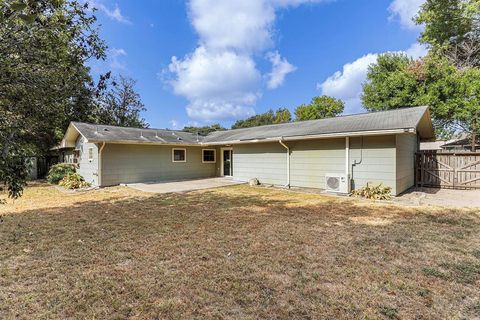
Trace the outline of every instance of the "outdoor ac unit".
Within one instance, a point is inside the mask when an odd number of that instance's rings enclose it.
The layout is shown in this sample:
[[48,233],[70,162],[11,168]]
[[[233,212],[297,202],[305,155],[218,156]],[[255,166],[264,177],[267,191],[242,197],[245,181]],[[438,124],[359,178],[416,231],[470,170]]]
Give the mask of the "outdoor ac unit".
[[325,181],[326,186],[325,187],[326,191],[331,192],[348,194],[350,190],[349,185],[350,187],[350,183],[348,175],[342,174],[326,174]]

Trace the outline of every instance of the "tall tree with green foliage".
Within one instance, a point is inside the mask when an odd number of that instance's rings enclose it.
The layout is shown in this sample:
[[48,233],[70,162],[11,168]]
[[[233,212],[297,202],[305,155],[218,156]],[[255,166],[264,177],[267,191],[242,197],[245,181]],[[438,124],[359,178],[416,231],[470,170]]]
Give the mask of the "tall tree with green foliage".
[[459,69],[445,58],[432,54],[422,59],[415,61],[401,55],[393,54],[386,54],[379,57],[377,63],[369,67],[366,81],[363,86],[362,102],[367,109],[371,111],[387,110],[399,108],[426,105],[430,106],[437,134],[441,136],[448,136],[453,133],[461,131],[471,133],[474,137],[479,131],[477,116],[480,115],[480,104],[475,105],[479,100],[479,91],[476,87],[480,81],[480,75],[478,68],[471,68]]
[[307,105],[303,104],[299,106],[295,109],[295,121],[300,121],[320,119],[331,117],[334,117],[342,113],[344,109],[344,103],[342,100],[327,96],[323,95],[312,98],[311,103]]
[[25,181],[27,170],[24,157],[34,154],[42,154],[57,140],[70,120],[90,120],[94,115],[94,85],[86,63],[90,59],[101,59],[105,57],[105,45],[99,37],[95,24],[96,19],[88,8],[76,1],[60,0],[39,0],[35,1],[3,0],[0,5],[0,185],[8,191],[8,195],[14,198],[21,195]]
[[198,127],[194,126],[187,126],[182,129],[182,131],[192,133],[197,133],[201,135],[206,135],[212,132],[219,131],[225,131],[226,129],[224,127],[217,123],[218,124],[214,124],[207,126]]
[[424,25],[424,29],[421,34],[419,41],[430,46],[434,54],[446,57],[455,65],[459,68],[474,67],[480,67],[480,0],[426,0],[415,19],[416,23]]
[[149,125],[144,118],[141,117],[141,112],[145,111],[146,109],[139,94],[135,90],[136,81],[130,78],[122,76],[118,78],[114,78],[111,83],[111,87],[102,94],[99,100],[99,105],[97,118],[97,122],[102,124],[129,127],[134,127],[147,128]]
[[246,119],[236,121],[232,128],[233,129],[245,128],[259,126],[274,124],[286,123],[291,121],[291,115],[290,111],[286,108],[279,108],[275,113],[272,109],[264,113],[250,117]]

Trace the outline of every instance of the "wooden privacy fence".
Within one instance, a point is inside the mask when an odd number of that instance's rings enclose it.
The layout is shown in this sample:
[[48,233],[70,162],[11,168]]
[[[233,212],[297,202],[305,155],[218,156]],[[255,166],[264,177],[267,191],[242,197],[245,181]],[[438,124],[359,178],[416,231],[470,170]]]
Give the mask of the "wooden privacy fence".
[[449,153],[430,151],[421,151],[416,154],[416,183],[418,187],[434,187],[460,189],[480,189],[480,152],[476,153]]

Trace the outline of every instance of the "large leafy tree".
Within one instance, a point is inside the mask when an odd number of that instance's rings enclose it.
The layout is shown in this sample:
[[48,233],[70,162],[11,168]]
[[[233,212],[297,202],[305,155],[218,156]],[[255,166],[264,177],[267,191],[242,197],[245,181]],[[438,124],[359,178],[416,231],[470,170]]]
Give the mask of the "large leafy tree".
[[113,125],[128,127],[137,127],[146,128],[150,125],[141,116],[141,112],[145,111],[146,109],[139,94],[135,90],[136,81],[130,78],[119,76],[119,79],[115,78],[112,80],[110,88],[102,93],[99,99],[97,122],[102,124]]
[[417,24],[422,24],[425,26],[419,40],[423,43],[428,44],[434,53],[446,57],[455,65],[460,68],[480,66],[480,0],[427,0],[422,6],[415,20]]
[[195,126],[188,126],[184,127],[182,131],[192,133],[197,133],[201,135],[206,135],[209,133],[217,131],[223,131],[227,129],[224,127],[217,123],[218,124],[211,124],[213,125],[199,127]]
[[250,117],[244,120],[240,120],[236,121],[232,128],[233,129],[245,128],[259,126],[268,125],[273,124],[286,123],[291,121],[291,115],[290,111],[286,108],[281,108],[276,111],[270,110],[264,113]]
[[295,121],[299,121],[321,119],[323,118],[334,117],[342,113],[344,109],[344,103],[342,100],[327,96],[323,95],[312,98],[311,103],[307,105],[303,104],[299,106],[295,109]]
[[371,111],[387,110],[399,108],[426,105],[430,106],[437,132],[441,136],[447,136],[459,131],[468,132],[475,136],[478,132],[478,114],[480,116],[479,91],[477,87],[480,82],[480,74],[478,68],[471,68],[459,69],[445,58],[432,54],[422,59],[415,61],[401,55],[393,54],[386,54],[379,57],[377,63],[369,67],[367,80],[364,84],[362,99],[364,106]]
[[58,0],[38,0],[34,1],[4,0],[0,3],[0,185],[7,189],[10,197],[20,197],[27,172],[25,156],[44,153],[56,140],[70,120],[91,120],[94,115],[93,93],[95,89],[86,64],[86,60],[104,58],[105,46],[99,37],[95,25],[95,18],[85,6],[76,1]]

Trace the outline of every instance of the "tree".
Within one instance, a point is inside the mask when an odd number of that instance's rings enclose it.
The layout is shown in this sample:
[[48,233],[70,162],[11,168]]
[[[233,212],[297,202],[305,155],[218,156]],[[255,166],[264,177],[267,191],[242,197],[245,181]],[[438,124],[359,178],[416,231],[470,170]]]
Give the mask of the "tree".
[[213,124],[209,126],[205,126],[201,127],[190,126],[184,127],[182,131],[192,133],[197,133],[201,135],[206,135],[212,132],[219,131],[223,131],[227,129],[224,127],[217,123],[218,124]]
[[342,113],[344,109],[344,103],[342,100],[327,96],[319,96],[312,98],[311,103],[308,105],[303,104],[299,106],[295,109],[295,121],[299,121],[312,120],[326,118],[330,117],[334,117]]
[[290,111],[286,108],[280,108],[275,113],[272,109],[264,113],[250,117],[244,120],[240,120],[236,121],[232,128],[233,129],[245,128],[259,126],[274,124],[285,123],[291,121],[291,116]]
[[415,18],[416,24],[423,24],[425,27],[420,37],[421,42],[429,45],[435,54],[447,57],[453,64],[460,68],[471,67],[480,67],[480,0],[427,0],[422,6],[418,14]]
[[98,123],[109,125],[112,125],[128,127],[137,127],[146,128],[150,125],[141,117],[140,113],[146,109],[141,101],[140,95],[135,90],[136,81],[130,78],[120,76],[119,79],[113,79],[110,90],[108,90],[100,97],[98,113]]
[[[422,105],[420,89],[421,84],[413,72],[409,72],[419,65],[413,65],[414,61],[403,54],[388,53],[383,55],[378,56],[376,64],[370,66],[367,75],[367,80],[363,85],[362,102],[366,109],[370,111],[388,110],[392,109]],[[416,75],[421,78],[420,72]],[[418,70],[424,70],[423,67]]]
[[292,119],[292,117],[290,111],[286,108],[280,108],[275,112],[274,124],[287,123],[291,121]]
[[64,131],[69,120],[87,120],[94,116],[93,95],[95,88],[86,63],[90,59],[101,59],[105,57],[105,46],[94,25],[96,20],[85,5],[80,5],[77,1],[43,0],[23,2],[18,0],[2,0],[0,5],[0,184],[7,190],[10,197],[15,198],[21,195],[27,172],[25,157],[46,152],[59,138],[58,134]]
[[474,139],[478,131],[478,117],[480,113],[479,95],[480,91],[477,87],[480,82],[480,73],[478,68],[471,68],[459,69],[445,58],[432,54],[422,59],[415,61],[401,55],[391,54],[379,56],[377,63],[369,67],[366,84],[364,82],[362,99],[364,106],[371,111],[387,110],[399,108],[426,105],[430,106],[437,134],[441,136],[448,136],[455,132],[462,131],[470,133]]

